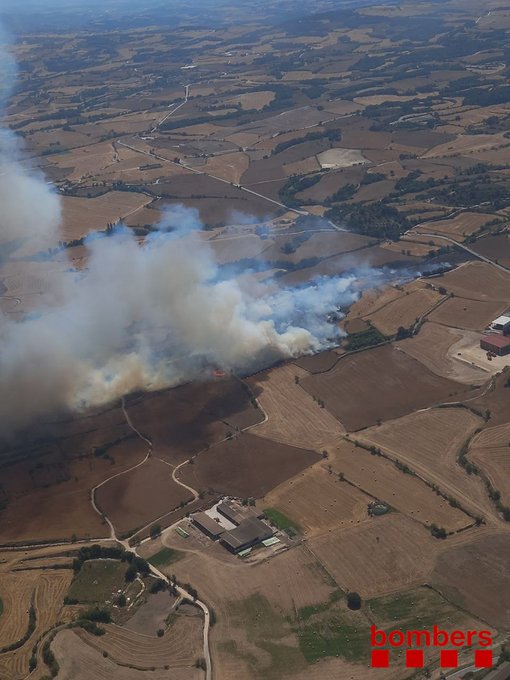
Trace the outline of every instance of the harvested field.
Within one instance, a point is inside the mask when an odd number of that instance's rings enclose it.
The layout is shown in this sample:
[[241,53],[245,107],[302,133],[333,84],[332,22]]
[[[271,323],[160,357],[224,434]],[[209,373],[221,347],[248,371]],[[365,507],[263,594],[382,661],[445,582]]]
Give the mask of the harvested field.
[[337,362],[343,351],[339,349],[337,350],[320,352],[317,354],[302,357],[294,361],[295,365],[303,369],[309,373],[320,373],[331,369]]
[[347,484],[341,482],[336,475],[329,473],[324,465],[319,464],[306,471],[299,476],[281,485],[267,494],[260,503],[261,508],[269,507],[276,508],[303,530],[306,536],[315,536],[337,528],[368,520],[367,508],[373,499]]
[[451,327],[469,330],[476,330],[481,331],[485,329],[493,319],[497,318],[508,307],[508,302],[498,302],[474,300],[457,297],[445,300],[443,304],[432,312],[428,317],[430,321]]
[[510,298],[510,272],[506,273],[486,263],[480,262],[470,262],[435,279],[436,284],[445,287],[448,292],[452,292],[456,295],[470,299],[507,302]]
[[[329,257],[333,255],[351,252],[361,249],[373,244],[373,241],[367,237],[346,232],[336,232],[323,232],[312,234],[308,240],[301,244],[293,255],[292,261],[298,262],[301,260],[314,257]],[[286,237],[282,236],[277,236],[276,241],[279,245],[283,244]],[[292,242],[292,235],[288,239]]]
[[[261,411],[253,406],[241,382],[231,378],[213,379],[209,381],[185,385],[172,389],[144,395],[142,399],[128,404],[128,411],[133,424],[147,434],[153,443],[154,454],[176,465],[208,446],[223,439],[228,431],[245,428],[262,421],[263,415]],[[172,419],[168,418],[168,413],[172,413]]]
[[504,266],[510,267],[510,238],[509,234],[499,234],[501,235],[488,236],[478,240],[473,244],[470,247],[478,253],[495,260]]
[[[94,668],[94,680],[147,680],[147,670],[137,670],[118,665],[82,640],[76,632],[71,630],[63,630],[58,633],[52,644],[52,648],[60,667],[59,676],[64,680],[90,680],[90,669]],[[203,680],[203,671],[196,668],[173,668],[171,672],[172,680]],[[150,673],[151,680],[169,680],[169,670],[159,669]]]
[[93,231],[104,230],[108,223],[114,223],[134,214],[151,201],[149,197],[139,193],[121,192],[113,191],[94,198],[62,197],[63,214],[62,233],[62,240],[68,241],[82,237]]
[[372,597],[397,592],[402,589],[420,585],[427,579],[434,565],[435,557],[443,544],[432,537],[428,531],[411,520],[397,513],[393,513],[356,526],[336,530],[309,542],[314,553],[343,590],[359,592],[364,597]]
[[258,498],[282,482],[298,473],[318,460],[318,455],[310,450],[295,447],[250,434],[240,434],[217,445],[200,455],[193,464],[185,466],[178,474],[179,479],[196,488],[206,490],[213,490],[223,495],[232,495],[243,498],[252,497]]
[[273,101],[275,94],[271,91],[259,91],[251,93],[245,93],[226,100],[226,103],[234,103],[241,104],[242,108],[247,110],[254,109],[259,110],[263,108]]
[[249,235],[238,237],[233,236],[211,239],[208,242],[214,253],[215,261],[220,265],[231,262],[235,262],[243,259],[260,258],[266,249],[271,248],[272,242],[269,240],[262,240],[258,235]]
[[456,355],[451,349],[463,336],[460,332],[442,325],[426,321],[416,336],[396,343],[396,347],[419,361],[431,371],[441,377],[447,377],[462,383],[471,384],[480,384],[486,381],[489,376],[485,371],[464,361],[459,360]]
[[242,153],[232,153],[230,154],[224,154],[208,159],[204,171],[209,174],[217,176],[230,182],[239,183],[241,178],[248,168],[250,163],[249,155]]
[[438,559],[431,577],[432,585],[447,596],[449,600],[469,611],[496,628],[506,630],[510,629],[510,590],[508,586],[510,575],[510,543],[507,533],[498,533],[493,535],[483,536],[468,544],[458,545],[446,550]]
[[457,459],[462,446],[474,431],[483,424],[483,420],[466,409],[460,408],[432,409],[411,414],[397,420],[389,421],[360,433],[357,438],[364,443],[378,447],[393,459],[400,460],[428,481],[437,485],[442,492],[457,499],[465,507],[476,515],[493,514],[493,507],[488,498],[482,481],[475,476],[467,474],[458,463]]
[[335,474],[343,473],[348,481],[375,498],[385,502],[402,513],[427,526],[435,524],[449,531],[456,531],[472,523],[472,519],[464,513],[439,496],[422,480],[397,468],[394,462],[377,455],[372,455],[369,451],[343,439],[331,454],[331,465]]
[[22,638],[28,627],[28,610],[38,577],[37,572],[16,572],[14,573],[2,573],[0,581],[0,597],[3,603],[3,613],[0,619],[0,647],[5,647]]
[[390,346],[383,346],[342,358],[332,370],[324,373],[303,378],[300,383],[309,394],[323,400],[327,409],[350,431],[373,425],[379,420],[385,420],[398,417],[415,410],[446,401],[459,400],[471,395],[471,391],[462,384],[434,375],[417,361]]
[[501,495],[501,501],[505,506],[510,507],[510,455],[509,442],[504,446],[479,448],[475,445],[470,448],[469,455],[469,460],[479,467],[489,479],[493,487],[499,491]]
[[349,149],[335,148],[323,152],[318,155],[317,159],[322,169],[329,169],[346,168],[357,165],[363,165],[368,163],[367,159],[360,150],[354,149]]
[[407,328],[413,325],[415,321],[424,315],[440,301],[444,297],[432,289],[428,289],[424,287],[409,291],[396,300],[390,302],[376,312],[369,315],[365,315],[364,319],[371,322],[383,335],[390,336],[395,334],[399,327]]
[[436,158],[452,156],[474,152],[481,152],[508,146],[508,141],[504,136],[504,132],[490,135],[484,134],[477,135],[461,134],[454,140],[434,147],[424,154],[422,158]]
[[508,423],[508,418],[510,399],[509,390],[506,383],[510,376],[508,367],[504,367],[502,371],[495,376],[493,385],[480,397],[469,402],[469,406],[479,410],[483,413],[490,412],[489,425],[492,427]]
[[437,233],[446,235],[456,239],[469,236],[483,226],[496,218],[493,214],[463,212],[452,218],[419,225],[413,229],[417,234],[421,229],[427,232]]
[[303,448],[319,450],[342,434],[345,430],[332,415],[318,405],[296,382],[296,377],[301,380],[309,375],[307,371],[295,365],[287,365],[254,375],[248,381],[268,419],[254,428],[251,433],[270,439]]
[[124,533],[144,526],[159,517],[177,508],[181,502],[187,502],[192,499],[191,493],[175,483],[172,479],[172,467],[164,462],[155,458],[149,458],[144,464],[134,470],[113,479],[99,488],[96,493],[96,502],[101,511],[105,513],[112,522],[119,533]]

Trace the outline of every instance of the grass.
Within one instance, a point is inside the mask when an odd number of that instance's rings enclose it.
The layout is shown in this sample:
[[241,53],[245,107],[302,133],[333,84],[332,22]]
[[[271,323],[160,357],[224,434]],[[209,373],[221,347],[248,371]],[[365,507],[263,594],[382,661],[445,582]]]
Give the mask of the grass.
[[160,550],[148,558],[147,561],[154,566],[157,567],[167,566],[174,563],[178,561],[184,557],[183,553],[177,550],[170,548],[165,547]]
[[351,662],[359,662],[368,660],[370,649],[370,630],[367,622],[360,617],[358,625],[346,615],[340,611],[329,612],[316,616],[308,623],[297,630],[300,648],[307,662],[314,663],[323,658],[340,656]]
[[333,604],[337,602],[343,597],[343,592],[339,589],[335,589],[330,595],[328,602],[311,605],[299,608],[297,612],[298,619],[302,621],[306,621],[311,617],[316,614],[327,611]]
[[67,594],[68,598],[75,599],[81,603],[97,603],[104,604],[107,600],[111,600],[113,595],[125,585],[125,578],[126,564],[116,560],[92,560],[84,563],[80,571],[75,578],[71,585]]
[[286,516],[278,510],[274,508],[264,508],[264,513],[270,522],[272,523],[279,529],[287,532],[296,533],[300,531],[300,527]]
[[427,588],[419,588],[409,592],[394,596],[390,596],[369,600],[367,604],[377,624],[381,626],[390,624],[394,629],[396,621],[399,629],[429,629],[435,624],[439,625],[444,624],[445,626],[457,624],[465,619],[465,614],[445,600],[436,592]]

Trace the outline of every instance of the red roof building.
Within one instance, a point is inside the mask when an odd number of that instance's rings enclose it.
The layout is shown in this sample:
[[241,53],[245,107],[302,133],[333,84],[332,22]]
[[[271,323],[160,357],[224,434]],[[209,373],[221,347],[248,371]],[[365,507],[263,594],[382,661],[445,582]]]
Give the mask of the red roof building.
[[506,355],[510,353],[510,338],[503,335],[495,334],[489,334],[481,337],[480,342],[480,346],[483,350],[502,356]]

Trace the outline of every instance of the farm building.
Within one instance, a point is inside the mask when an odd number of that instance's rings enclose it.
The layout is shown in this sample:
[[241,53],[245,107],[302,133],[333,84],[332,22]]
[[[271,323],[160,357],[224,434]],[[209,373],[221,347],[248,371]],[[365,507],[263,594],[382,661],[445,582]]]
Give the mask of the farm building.
[[249,517],[242,520],[240,524],[233,530],[224,532],[220,538],[220,542],[229,550],[234,553],[238,553],[259,543],[272,537],[273,533],[272,529],[265,523],[255,517]]
[[224,501],[217,506],[218,513],[224,517],[237,526],[240,524],[244,517],[240,509],[235,508],[231,504]]
[[510,316],[501,316],[496,319],[490,324],[490,331],[497,333],[501,333],[505,335],[510,335]]
[[489,334],[483,336],[480,340],[480,347],[484,350],[500,356],[504,356],[510,353],[510,338],[499,334]]
[[213,540],[217,540],[225,530],[220,524],[204,512],[200,512],[192,515],[192,520],[193,524],[209,537]]

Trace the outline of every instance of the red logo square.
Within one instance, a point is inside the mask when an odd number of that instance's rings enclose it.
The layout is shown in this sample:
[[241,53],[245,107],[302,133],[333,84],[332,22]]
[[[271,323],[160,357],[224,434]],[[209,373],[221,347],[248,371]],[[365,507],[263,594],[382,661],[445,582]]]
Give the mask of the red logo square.
[[441,650],[440,655],[440,668],[457,668],[459,664],[458,663],[458,650]]
[[414,649],[406,651],[406,668],[424,668],[424,654],[423,650],[417,650]]
[[389,650],[377,649],[372,651],[372,668],[385,668],[389,667]]
[[493,657],[492,650],[475,650],[475,668],[491,668],[493,664]]

